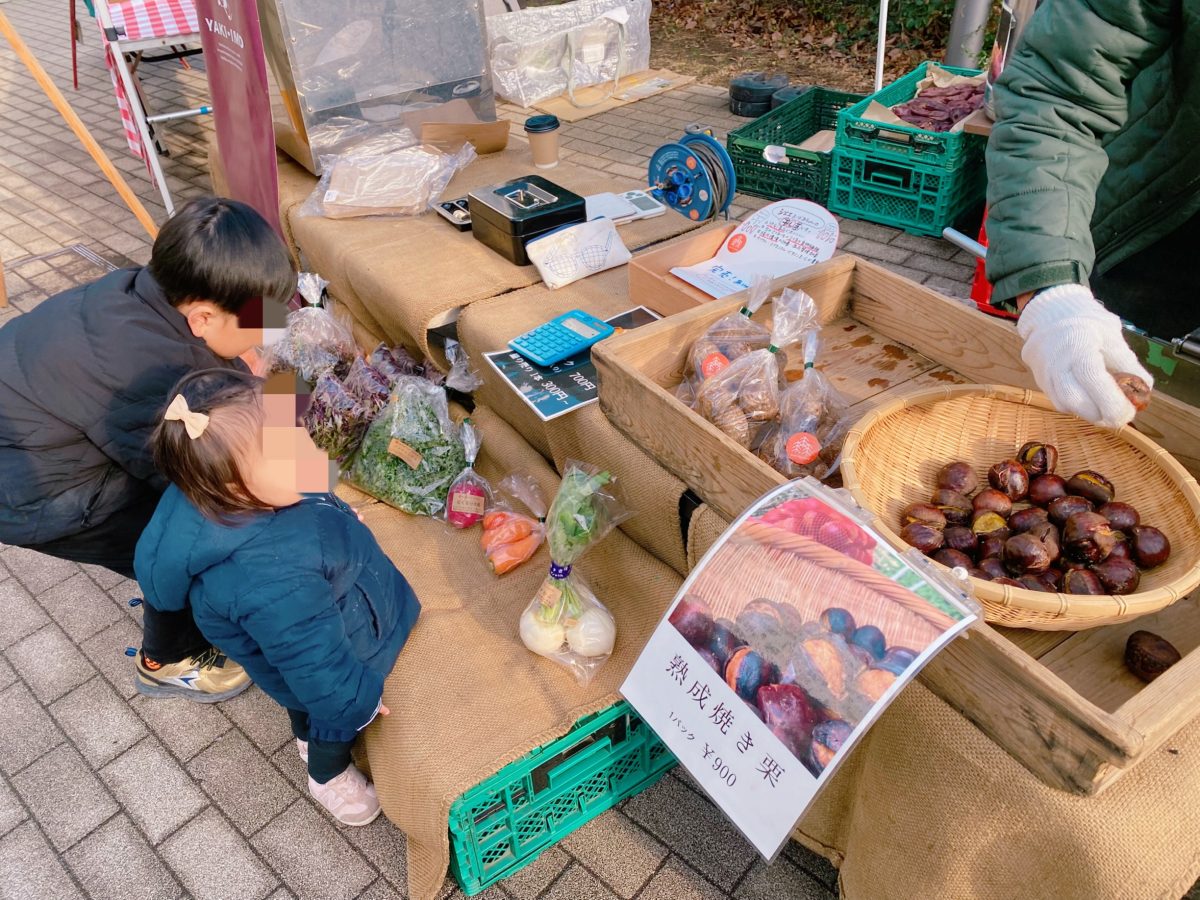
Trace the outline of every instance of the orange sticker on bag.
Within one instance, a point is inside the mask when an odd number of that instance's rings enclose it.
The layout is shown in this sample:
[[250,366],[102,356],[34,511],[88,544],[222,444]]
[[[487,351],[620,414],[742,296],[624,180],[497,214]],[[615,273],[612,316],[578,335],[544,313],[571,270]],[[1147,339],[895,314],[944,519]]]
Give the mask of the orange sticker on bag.
[[730,360],[723,354],[719,352],[713,352],[704,358],[701,364],[700,370],[703,378],[709,378],[721,372],[730,365]]
[[412,469],[417,469],[421,464],[423,458],[419,451],[401,441],[397,438],[393,438],[389,443],[388,448],[388,453],[400,459],[404,462]]
[[818,457],[821,447],[820,443],[814,434],[806,432],[799,432],[790,436],[786,443],[786,455],[791,462],[797,465],[806,465],[814,461]]

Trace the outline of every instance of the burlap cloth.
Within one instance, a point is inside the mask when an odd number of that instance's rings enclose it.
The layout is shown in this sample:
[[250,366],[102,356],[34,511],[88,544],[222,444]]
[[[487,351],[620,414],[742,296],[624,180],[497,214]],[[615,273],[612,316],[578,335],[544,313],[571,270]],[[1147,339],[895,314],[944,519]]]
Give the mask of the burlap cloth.
[[602,459],[621,478],[630,501],[639,514],[622,525],[623,531],[681,574],[687,571],[687,558],[679,523],[679,500],[687,487],[618,431],[595,404],[544,423],[484,358],[483,353],[505,349],[508,340],[547,320],[577,307],[604,319],[631,307],[626,268],[604,272],[554,291],[541,284],[500,296],[479,301],[464,309],[458,323],[458,336],[484,383],[474,396],[516,429],[535,448],[559,467],[566,458]]
[[[793,837],[838,865],[841,897],[856,900],[1179,900],[1200,876],[1200,719],[1192,722],[1098,797],[1078,797],[1047,787],[918,681],[906,688],[847,759],[801,822]],[[689,533],[689,560],[696,563],[723,531],[724,520],[708,509],[694,518]]]
[[[530,653],[517,639],[518,618],[537,590],[549,565],[545,546],[535,558],[500,579],[490,574],[479,545],[479,528],[461,532],[434,520],[407,516],[346,488],[343,494],[357,507],[385,550],[410,581],[423,606],[421,616],[386,685],[383,700],[392,712],[364,732],[370,767],[386,816],[407,834],[409,893],[416,900],[433,898],[444,881],[449,859],[448,814],[451,803],[462,793],[535,748],[566,733],[579,717],[617,702],[616,691],[680,585],[678,575],[617,530],[591,550],[576,568],[615,616],[618,628],[617,648],[590,686],[582,689],[567,670]],[[490,410],[479,406],[472,415],[484,438],[479,470],[491,480],[518,468],[535,475],[549,499],[557,488],[557,477],[544,460]],[[588,454],[589,461],[609,462],[603,454]]]

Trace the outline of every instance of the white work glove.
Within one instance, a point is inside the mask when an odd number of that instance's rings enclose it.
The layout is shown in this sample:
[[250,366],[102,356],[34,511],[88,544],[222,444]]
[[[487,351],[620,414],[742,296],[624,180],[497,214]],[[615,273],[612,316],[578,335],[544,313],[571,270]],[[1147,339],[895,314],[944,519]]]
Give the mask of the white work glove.
[[1101,305],[1088,288],[1075,284],[1064,284],[1039,292],[1027,305],[1020,315],[1017,327],[1024,344],[1021,355],[1033,374],[1038,385],[1059,411],[1072,413],[1094,423],[1113,428],[1129,423],[1137,412],[1112,376],[1121,371],[1141,377],[1152,389],[1153,379],[1125,342],[1120,319]]

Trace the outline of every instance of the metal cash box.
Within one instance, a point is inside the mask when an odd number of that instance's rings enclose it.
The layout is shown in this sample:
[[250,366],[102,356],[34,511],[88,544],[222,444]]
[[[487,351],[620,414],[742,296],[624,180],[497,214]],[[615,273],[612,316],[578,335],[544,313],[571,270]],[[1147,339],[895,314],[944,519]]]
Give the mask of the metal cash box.
[[536,175],[528,175],[497,185],[477,189],[468,193],[468,205],[474,237],[516,265],[530,265],[525,249],[526,243],[536,237],[563,226],[586,222],[585,198]]

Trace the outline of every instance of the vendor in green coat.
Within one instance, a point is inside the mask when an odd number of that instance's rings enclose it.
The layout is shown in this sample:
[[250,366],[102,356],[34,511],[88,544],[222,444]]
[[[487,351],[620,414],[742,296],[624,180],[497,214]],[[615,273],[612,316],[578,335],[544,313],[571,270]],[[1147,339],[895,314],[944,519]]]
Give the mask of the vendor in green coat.
[[1124,341],[1120,317],[1163,340],[1184,336],[1200,325],[1200,24],[1200,0],[1043,0],[995,89],[996,123],[988,147],[988,274],[996,301],[1009,301],[1020,313],[1018,329],[1025,345],[1021,354],[1042,389],[1058,408],[1113,427],[1129,422],[1136,412],[1108,374],[1124,370],[1153,381]]

